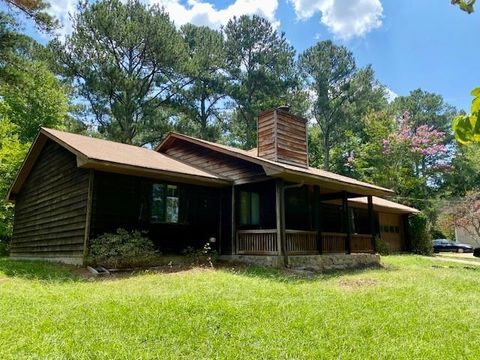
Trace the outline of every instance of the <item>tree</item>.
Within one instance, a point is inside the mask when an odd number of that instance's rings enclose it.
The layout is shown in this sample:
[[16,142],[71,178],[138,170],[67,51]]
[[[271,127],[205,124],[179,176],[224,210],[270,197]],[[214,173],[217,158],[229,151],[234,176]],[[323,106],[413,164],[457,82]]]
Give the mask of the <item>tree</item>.
[[50,7],[49,3],[42,0],[1,0],[8,6],[13,9],[22,12],[27,17],[33,20],[38,29],[42,31],[50,32],[58,27],[58,22],[55,18],[48,14],[46,10]]
[[445,102],[442,96],[437,94],[428,92],[421,89],[412,90],[407,96],[400,96],[395,99],[391,105],[396,117],[401,119],[406,112],[408,112],[410,125],[415,130],[420,126],[425,125],[432,126],[436,129],[444,132],[449,135],[451,134],[451,123],[457,112],[455,108]]
[[224,72],[225,62],[225,51],[222,33],[206,27],[198,27],[191,24],[187,24],[181,27],[181,34],[186,45],[188,57],[187,68],[187,73],[189,80],[189,85],[179,90],[178,96],[174,102],[174,107],[178,109],[192,122],[193,128],[188,132],[208,140],[217,140],[220,135],[220,128],[222,113],[222,102],[226,96],[226,80]]
[[469,191],[464,198],[458,199],[449,202],[442,215],[441,220],[443,227],[456,229],[457,228],[461,229],[466,233],[480,245],[480,192],[476,191]]
[[226,68],[229,79],[228,94],[232,100],[234,107],[232,130],[236,141],[246,148],[256,147],[256,118],[258,113],[266,109],[285,105],[290,93],[296,89],[298,78],[295,73],[294,58],[295,52],[292,46],[288,44],[284,34],[273,29],[272,24],[262,17],[255,15],[251,17],[245,15],[240,17],[235,17],[228,22],[224,29],[226,40],[226,54],[227,64]]
[[23,144],[32,141],[35,137],[40,127],[62,128],[67,118],[69,108],[68,97],[68,89],[59,82],[53,73],[48,70],[42,63],[36,62],[25,64],[24,68],[8,67],[4,70],[8,75],[8,77],[16,80],[0,84],[0,91],[1,97],[0,104],[4,104],[2,111],[2,115],[9,119],[9,121],[17,126],[17,131],[19,139]]
[[21,142],[18,135],[18,126],[10,122],[5,115],[6,104],[0,102],[0,239],[10,237],[12,232],[13,216],[13,204],[5,200],[8,190],[27,151],[28,145]]
[[322,41],[300,54],[298,65],[305,79],[308,90],[313,96],[311,109],[312,115],[318,125],[323,158],[323,168],[329,171],[331,150],[337,136],[341,134],[342,127],[345,123],[347,116],[345,110],[348,101],[354,101],[355,93],[354,80],[358,72],[353,55],[346,47],[334,45],[331,41]]
[[467,146],[456,144],[453,150],[454,155],[451,162],[451,170],[446,173],[440,190],[443,197],[457,197],[464,196],[469,191],[480,190],[480,159],[478,155],[480,151],[480,143],[473,143]]
[[185,47],[180,35],[164,10],[156,6],[147,6],[138,1],[130,0],[123,3],[119,0],[104,0],[94,3],[81,3],[73,19],[73,33],[66,38],[64,46],[58,42],[53,43],[51,47],[59,60],[60,72],[74,82],[81,100],[88,103],[94,120],[99,126],[99,130],[109,139],[142,145],[149,142],[153,134],[159,139],[163,136],[168,125],[161,108],[165,106],[178,92],[185,85],[184,78],[181,74],[184,69]]
[[371,65],[359,70],[353,79],[351,85],[351,97],[343,106],[343,117],[338,125],[337,132],[339,132],[332,147],[330,159],[330,169],[336,172],[350,176],[355,176],[357,175],[348,163],[354,158],[359,146],[369,141],[368,136],[365,132],[365,125],[363,119],[371,113],[378,113],[386,111],[388,103],[386,99],[385,88],[375,78],[374,72]]

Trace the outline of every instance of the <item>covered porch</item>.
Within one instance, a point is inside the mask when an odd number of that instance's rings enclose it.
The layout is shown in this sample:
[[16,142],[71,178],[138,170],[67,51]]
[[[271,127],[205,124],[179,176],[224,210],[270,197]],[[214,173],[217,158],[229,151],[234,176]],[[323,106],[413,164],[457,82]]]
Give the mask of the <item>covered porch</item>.
[[313,184],[298,183],[277,179],[252,184],[234,186],[232,201],[232,228],[232,253],[240,256],[278,256],[284,258],[284,263],[288,265],[288,258],[292,256],[334,254],[375,253],[376,220],[374,215],[372,195],[368,195],[368,204],[367,209],[352,208],[349,204],[349,199],[365,196],[365,193],[356,193]]

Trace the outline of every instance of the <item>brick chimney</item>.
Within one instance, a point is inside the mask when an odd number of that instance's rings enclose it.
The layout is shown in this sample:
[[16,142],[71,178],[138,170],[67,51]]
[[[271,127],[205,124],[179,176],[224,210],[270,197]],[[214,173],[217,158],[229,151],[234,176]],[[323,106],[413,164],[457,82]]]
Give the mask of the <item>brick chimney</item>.
[[258,156],[270,160],[292,165],[308,168],[307,124],[307,120],[291,114],[288,106],[283,106],[276,109],[265,111],[259,114],[257,125],[257,146]]

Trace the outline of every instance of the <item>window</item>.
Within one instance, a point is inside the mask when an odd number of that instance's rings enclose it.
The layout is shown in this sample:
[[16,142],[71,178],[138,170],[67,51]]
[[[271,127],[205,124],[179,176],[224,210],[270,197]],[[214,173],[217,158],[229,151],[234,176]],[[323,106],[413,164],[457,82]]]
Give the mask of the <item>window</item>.
[[240,225],[260,225],[260,197],[259,193],[255,192],[251,192],[242,191],[240,194]]
[[152,185],[151,218],[151,223],[179,223],[179,204],[178,187],[175,185],[157,183]]

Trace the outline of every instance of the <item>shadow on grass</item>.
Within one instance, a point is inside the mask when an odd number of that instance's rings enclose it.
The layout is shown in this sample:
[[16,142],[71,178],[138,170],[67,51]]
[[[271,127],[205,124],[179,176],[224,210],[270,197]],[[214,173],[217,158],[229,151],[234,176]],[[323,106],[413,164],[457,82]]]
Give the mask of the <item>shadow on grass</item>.
[[[160,266],[130,269],[124,269],[114,273],[110,276],[93,277],[85,268],[46,261],[20,260],[15,260],[0,257],[0,277],[12,277],[55,282],[82,281],[95,278],[96,281],[103,281],[116,280],[151,274],[165,274],[187,272],[196,269],[212,270],[207,264],[177,263],[172,266],[164,265]],[[365,274],[374,271],[394,271],[398,270],[395,266],[379,267],[369,267],[319,272],[290,269],[280,269],[271,267],[255,266],[239,263],[228,263],[220,262],[214,265],[214,271],[223,271],[235,275],[286,283],[301,283],[338,278],[347,275]]]
[[239,264],[228,266],[225,264],[218,267],[219,270],[223,270],[237,275],[287,283],[303,283],[321,280],[328,280],[348,275],[352,275],[365,274],[370,272],[379,270],[384,271],[394,271],[398,269],[390,267],[383,267],[379,266],[375,267],[367,267],[339,270],[330,270],[321,272],[317,271],[307,271],[292,269],[282,269],[258,266],[238,265]]
[[33,280],[40,280],[56,282],[69,281],[79,281],[83,279],[78,272],[79,268],[74,266],[64,265],[45,261],[23,260],[15,260],[0,257],[0,278],[4,276],[9,277],[15,277]]

